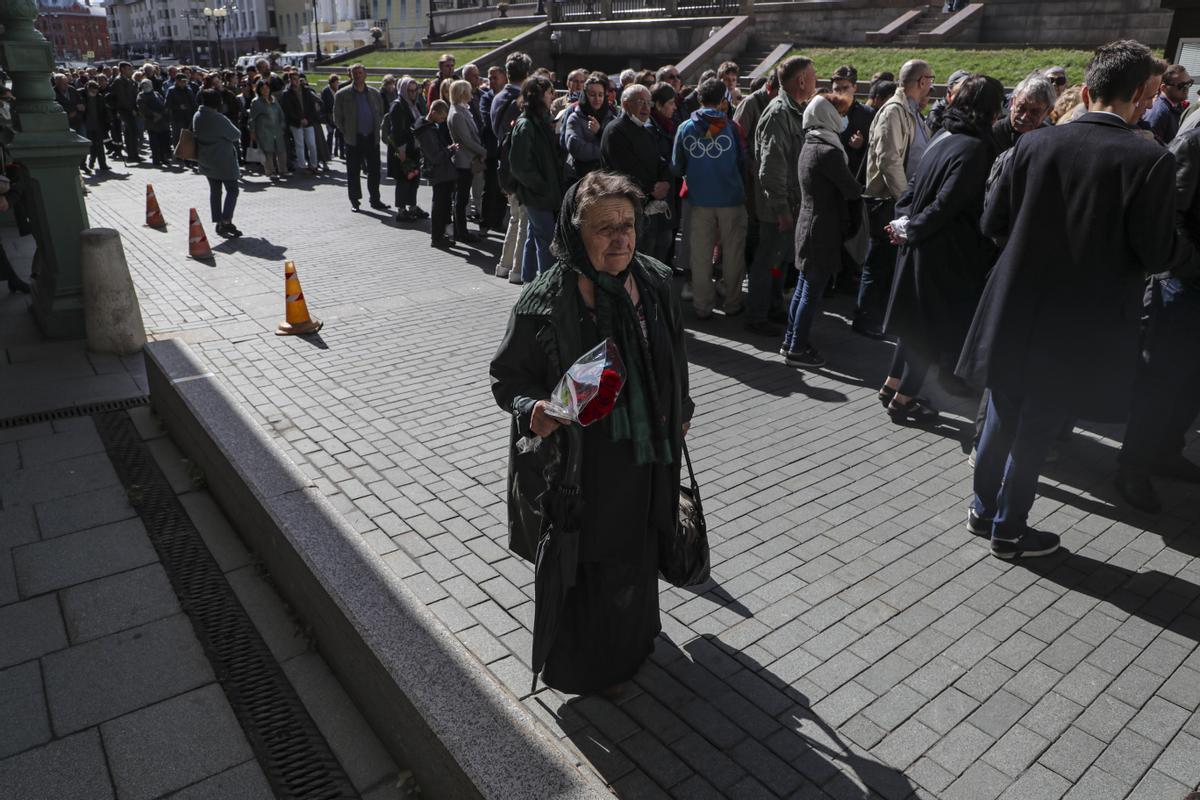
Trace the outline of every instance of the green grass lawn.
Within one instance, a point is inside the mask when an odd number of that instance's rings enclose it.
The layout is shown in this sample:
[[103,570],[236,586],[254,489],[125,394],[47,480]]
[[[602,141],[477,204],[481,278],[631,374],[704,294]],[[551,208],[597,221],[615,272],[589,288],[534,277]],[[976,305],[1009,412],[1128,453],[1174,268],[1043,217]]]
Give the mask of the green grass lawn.
[[[900,66],[917,52],[930,64],[939,84],[958,68],[985,73],[996,78],[1008,86],[1013,86],[1033,70],[1054,65],[1066,67],[1071,85],[1082,82],[1084,69],[1093,52],[1086,50],[1038,49],[975,50],[967,49],[862,47],[854,48],[814,48],[793,48],[789,55],[802,54],[814,59],[818,77],[826,78],[841,64],[851,64],[857,68],[860,80],[868,80],[876,72],[886,70],[898,73]],[[744,69],[751,69],[755,65],[744,65]]]
[[528,31],[532,26],[523,24],[519,25],[498,26],[487,30],[452,37],[445,41],[464,42],[462,43],[485,41],[490,42],[510,40]]

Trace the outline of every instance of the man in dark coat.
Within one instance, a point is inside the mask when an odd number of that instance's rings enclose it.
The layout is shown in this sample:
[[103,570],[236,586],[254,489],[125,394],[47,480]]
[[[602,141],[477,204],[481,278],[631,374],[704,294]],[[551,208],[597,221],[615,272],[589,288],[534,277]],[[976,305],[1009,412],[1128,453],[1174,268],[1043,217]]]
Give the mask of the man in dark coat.
[[1129,391],[1137,359],[1140,303],[1144,274],[1161,272],[1168,264],[1174,242],[1174,156],[1129,129],[1138,119],[1155,60],[1148,48],[1128,40],[1099,47],[1088,68],[1083,99],[1089,111],[1072,124],[1023,134],[990,195],[981,221],[985,235],[1008,239],[987,284],[958,365],[958,374],[992,390],[987,417],[977,452],[974,482],[975,498],[967,519],[971,532],[991,536],[993,554],[1002,558],[1046,555],[1058,549],[1059,536],[1026,526],[1046,449],[1065,419],[1074,414],[1093,419],[1120,418],[1128,410]]
[[1119,461],[1116,484],[1123,497],[1135,508],[1156,514],[1162,506],[1149,476],[1153,475],[1200,483],[1200,467],[1182,455],[1185,434],[1200,412],[1200,361],[1195,356],[1195,345],[1200,339],[1200,129],[1194,128],[1174,138],[1168,146],[1176,161],[1175,190],[1178,248],[1170,271],[1154,276],[1148,298],[1149,325],[1143,343],[1142,361]]
[[328,79],[328,84],[321,92],[320,98],[323,116],[322,118],[326,128],[327,149],[336,157],[340,158],[344,157],[345,146],[343,137],[334,124],[334,107],[335,99],[339,86],[339,76],[331,75]]
[[1034,73],[1020,82],[1014,89],[1007,114],[997,121],[993,127],[993,135],[997,153],[1007,150],[1014,145],[1019,137],[1039,127],[1048,127],[1052,124],[1047,120],[1057,98],[1053,85],[1041,73]]
[[134,162],[141,161],[136,123],[136,108],[138,89],[132,78],[133,68],[129,62],[121,62],[119,66],[119,77],[112,82],[109,95],[112,106],[119,121],[125,144],[125,160]]
[[171,146],[174,147],[178,142],[182,129],[190,129],[193,118],[197,109],[196,99],[187,81],[186,75],[181,72],[177,72],[173,85],[168,88],[164,101],[167,109],[170,122],[171,136]]
[[[653,200],[665,200],[670,188],[671,175],[669,167],[661,155],[655,134],[647,127],[652,106],[650,91],[645,86],[636,83],[626,88],[622,96],[622,114],[604,129],[601,140],[601,157],[604,168],[627,176],[635,182],[645,195],[647,203]],[[637,241],[638,251],[657,257],[655,244],[663,238],[663,226],[670,227],[670,222],[662,213],[645,217],[645,227]]]

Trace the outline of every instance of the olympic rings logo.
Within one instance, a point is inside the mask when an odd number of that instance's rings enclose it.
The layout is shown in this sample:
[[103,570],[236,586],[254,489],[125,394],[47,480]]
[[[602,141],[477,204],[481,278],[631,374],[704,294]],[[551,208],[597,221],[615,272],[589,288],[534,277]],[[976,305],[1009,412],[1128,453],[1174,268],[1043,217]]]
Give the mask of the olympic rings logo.
[[714,138],[703,138],[692,135],[686,136],[683,141],[683,145],[690,157],[698,159],[702,158],[715,159],[732,149],[734,145],[732,138],[727,134],[721,134]]

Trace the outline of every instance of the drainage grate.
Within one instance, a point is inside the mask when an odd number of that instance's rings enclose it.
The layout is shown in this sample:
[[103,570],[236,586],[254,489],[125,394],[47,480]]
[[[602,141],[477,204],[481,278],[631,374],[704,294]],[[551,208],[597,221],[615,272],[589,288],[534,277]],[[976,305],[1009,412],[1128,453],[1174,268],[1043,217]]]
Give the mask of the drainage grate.
[[142,395],[123,399],[100,402],[77,406],[72,406],[49,411],[0,419],[0,430],[14,428],[38,423],[77,417],[91,416],[102,413],[126,410],[131,408],[145,405],[149,403],[149,396]]
[[127,490],[138,496],[137,509],[181,603],[277,798],[298,800],[336,800],[359,797],[280,667],[245,612],[220,569],[155,462],[147,452],[127,414],[118,412],[97,415],[95,421],[109,457]]

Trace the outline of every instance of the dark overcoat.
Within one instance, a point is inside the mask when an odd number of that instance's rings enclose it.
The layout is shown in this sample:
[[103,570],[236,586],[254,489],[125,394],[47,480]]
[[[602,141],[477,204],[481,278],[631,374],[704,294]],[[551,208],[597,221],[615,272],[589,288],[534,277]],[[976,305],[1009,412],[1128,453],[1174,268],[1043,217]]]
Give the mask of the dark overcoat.
[[1174,232],[1174,157],[1158,144],[1145,140],[1115,115],[1091,111],[1070,124],[1036,130],[1019,137],[1011,159],[986,201],[981,228],[991,238],[1009,237],[988,280],[960,358],[957,374],[971,381],[1079,418],[1117,421],[1125,417],[1139,349],[1138,336],[1144,275],[1163,271],[1171,257]]
[[852,230],[850,203],[860,197],[862,189],[851,172],[842,151],[829,142],[811,136],[806,137],[798,159],[798,173],[802,197],[795,229],[795,261],[797,269],[809,280],[820,283],[833,276],[841,266],[843,243]]
[[399,179],[403,177],[403,162],[399,157],[398,148],[405,147],[405,160],[420,165],[421,154],[416,144],[412,130],[416,121],[407,103],[397,99],[392,105],[388,113],[390,120],[390,139],[387,143],[387,171],[390,178]]
[[[541,496],[561,472],[567,437],[560,432],[538,441],[530,429],[533,408],[538,400],[547,399],[564,373],[589,347],[581,335],[586,311],[579,294],[577,274],[560,263],[541,275],[525,291],[544,291],[548,299],[542,306],[511,314],[507,332],[491,364],[492,393],[500,407],[512,415],[508,483],[510,550],[529,561],[535,561],[542,525]],[[655,531],[672,531],[677,523],[683,425],[691,420],[694,407],[689,395],[687,364],[679,306],[671,291],[671,270],[652,259],[637,254],[645,268],[646,282],[639,281],[639,290],[647,315],[647,325],[657,381],[667,414],[667,430],[671,440],[673,464],[655,466],[653,478],[655,502],[649,525]],[[646,534],[645,530],[612,531],[603,541],[582,541],[581,560],[621,560],[620,550],[632,550],[628,538]],[[581,485],[583,508],[617,502],[609,486]],[[537,445],[526,453],[517,448],[518,441],[529,437]],[[589,456],[585,446],[585,476]],[[616,470],[629,465],[613,465]]]
[[899,250],[884,328],[933,362],[947,355],[953,363],[961,348],[995,257],[995,246],[979,229],[986,183],[994,151],[989,143],[967,133],[946,134],[927,150],[911,183],[898,203],[895,216],[908,215],[907,241]]

